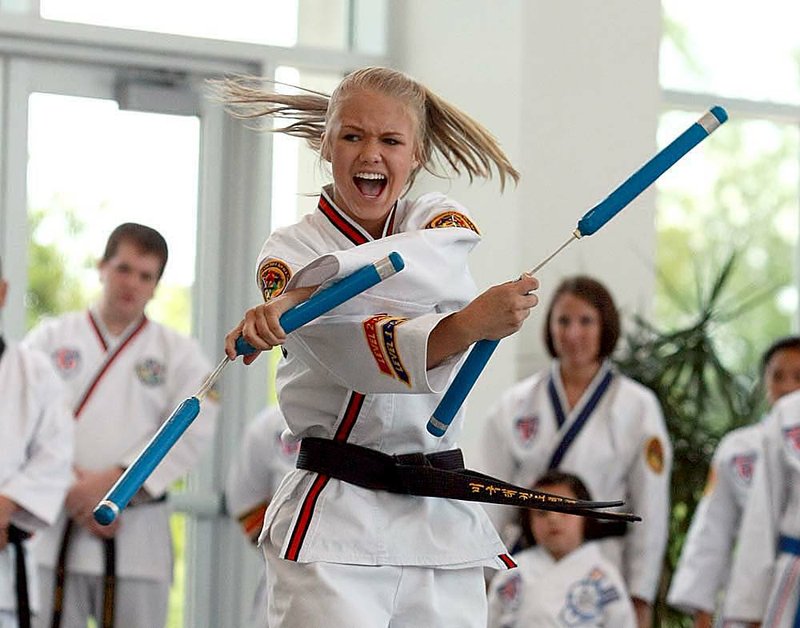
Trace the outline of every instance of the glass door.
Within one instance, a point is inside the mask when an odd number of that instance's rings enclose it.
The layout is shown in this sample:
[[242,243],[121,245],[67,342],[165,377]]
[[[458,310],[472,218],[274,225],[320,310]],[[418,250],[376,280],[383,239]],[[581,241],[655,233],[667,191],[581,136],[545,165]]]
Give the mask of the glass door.
[[[43,317],[91,305],[100,290],[96,267],[108,235],[120,222],[138,222],[157,228],[168,241],[171,256],[147,315],[185,334],[193,333],[193,296],[198,235],[201,159],[201,78],[161,73],[132,73],[125,69],[16,59],[7,65],[9,123],[6,127],[6,257],[13,268],[11,276],[27,278],[25,290],[17,290],[17,307],[10,306],[6,327],[12,337],[20,337]],[[185,616],[187,593],[186,546],[192,543],[193,515],[191,508],[173,515],[175,567],[168,626],[176,628],[191,623]],[[213,496],[210,482],[194,493]],[[185,489],[183,482],[170,493]]]

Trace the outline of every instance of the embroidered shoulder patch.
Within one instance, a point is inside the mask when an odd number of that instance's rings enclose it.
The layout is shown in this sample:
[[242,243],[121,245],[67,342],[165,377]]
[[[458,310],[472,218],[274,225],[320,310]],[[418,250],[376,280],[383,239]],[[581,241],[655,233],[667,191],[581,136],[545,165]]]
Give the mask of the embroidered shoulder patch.
[[277,258],[266,258],[259,266],[257,274],[258,283],[264,299],[266,301],[278,296],[284,291],[292,275],[291,269],[287,263]]
[[460,212],[454,210],[450,210],[440,214],[435,217],[425,225],[425,229],[457,227],[469,229],[480,235],[480,232],[476,226],[467,216]]
[[664,468],[664,451],[660,440],[656,437],[652,437],[647,442],[645,446],[645,455],[646,461],[651,470],[657,474],[660,474]]
[[135,371],[137,376],[142,383],[148,386],[158,386],[164,384],[166,375],[166,369],[164,364],[153,358],[148,358],[135,365]]
[[73,376],[79,368],[81,363],[81,355],[79,350],[71,347],[63,347],[55,350],[51,355],[54,364],[61,375],[65,378]]
[[396,327],[406,321],[406,318],[394,317],[387,314],[380,314],[367,319],[362,322],[368,345],[379,369],[382,373],[400,380],[411,388],[410,376],[403,365],[396,345],[395,336]]
[[717,474],[713,465],[709,470],[706,482],[703,493],[704,496],[709,495],[713,492],[717,482]]

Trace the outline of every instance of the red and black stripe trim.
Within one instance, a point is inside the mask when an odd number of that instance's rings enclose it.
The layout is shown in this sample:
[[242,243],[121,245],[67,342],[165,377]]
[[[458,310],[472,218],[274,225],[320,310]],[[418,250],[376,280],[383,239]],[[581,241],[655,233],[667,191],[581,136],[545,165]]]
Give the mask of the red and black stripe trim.
[[84,393],[74,410],[74,418],[77,419],[81,413],[99,383],[116,359],[121,353],[144,328],[148,322],[147,317],[143,317],[141,321],[135,329],[116,347],[112,353],[107,356],[105,361]]
[[353,225],[343,216],[339,212],[322,194],[318,204],[318,208],[332,224],[337,229],[355,245],[360,245],[369,241],[366,235]]
[[93,329],[98,340],[101,345],[104,352],[108,351],[108,345],[100,329],[100,328],[91,311],[88,311],[88,316],[92,329]]
[[341,422],[333,439],[340,442],[346,442],[350,435],[360,412],[363,406],[365,395],[354,391],[352,392]]
[[[331,478],[326,475],[318,474],[304,498],[297,521],[291,534],[289,542],[284,558],[291,561],[297,561],[305,538],[311,523],[316,505],[320,495]],[[340,424],[333,439],[344,443],[349,437],[364,403],[365,395],[354,391],[350,396]]]
[[285,555],[285,560],[297,561],[304,540],[310,525],[314,510],[320,494],[331,478],[325,475],[318,475],[312,484],[305,498]]
[[517,567],[517,563],[507,554],[501,554],[497,557],[503,562],[507,569],[513,569]]

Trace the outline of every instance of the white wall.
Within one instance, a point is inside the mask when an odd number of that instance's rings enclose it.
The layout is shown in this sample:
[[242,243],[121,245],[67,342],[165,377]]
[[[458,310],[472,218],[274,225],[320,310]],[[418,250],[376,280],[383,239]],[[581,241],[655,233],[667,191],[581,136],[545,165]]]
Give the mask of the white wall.
[[[660,35],[660,5],[659,1],[594,0],[406,0],[394,3],[391,32],[398,67],[405,70],[485,124],[497,136],[523,176],[521,184],[500,197],[496,183],[467,186],[467,182],[425,181],[425,186],[444,189],[470,208],[484,234],[484,241],[473,256],[472,268],[479,286],[485,287],[514,277],[538,263],[568,238],[581,215],[604,197],[655,153],[659,109],[658,50]],[[607,283],[624,312],[644,311],[651,302],[654,280],[652,266],[655,238],[653,190],[645,193],[601,231],[572,244],[539,273],[541,305],[516,338],[504,339],[470,398],[469,415],[462,444],[468,451],[479,437],[481,418],[501,390],[548,361],[540,339],[544,311],[553,289],[563,275],[587,272]]]

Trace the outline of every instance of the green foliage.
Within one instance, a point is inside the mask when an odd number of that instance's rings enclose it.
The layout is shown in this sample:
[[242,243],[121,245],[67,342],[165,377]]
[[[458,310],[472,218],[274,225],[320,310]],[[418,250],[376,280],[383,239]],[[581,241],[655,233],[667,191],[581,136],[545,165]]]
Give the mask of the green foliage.
[[[674,458],[671,485],[672,512],[667,553],[663,569],[662,583],[655,609],[655,626],[688,627],[692,625],[690,620],[665,605],[665,598],[671,576],[676,566],[693,513],[702,495],[710,459],[719,440],[728,431],[749,423],[760,413],[763,396],[755,376],[737,375],[726,363],[721,350],[721,332],[742,316],[767,300],[772,291],[768,288],[755,292],[733,292],[737,254],[731,254],[708,283],[697,278],[693,312],[684,325],[665,331],[640,317],[635,318],[633,330],[626,335],[624,352],[617,361],[621,371],[653,390],[661,403],[673,447]],[[682,294],[671,289],[671,294],[686,307],[689,301]]]
[[[85,306],[86,300],[86,293],[74,268],[66,261],[64,256],[57,246],[41,243],[34,237],[45,216],[45,210],[41,209],[32,212],[29,216],[31,237],[29,241],[28,256],[28,284],[26,294],[26,321],[27,329],[32,329],[44,316],[52,316]],[[81,226],[73,222],[72,227],[80,230]]]

